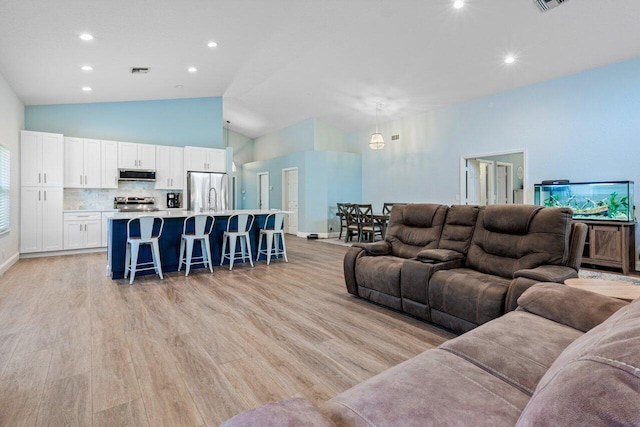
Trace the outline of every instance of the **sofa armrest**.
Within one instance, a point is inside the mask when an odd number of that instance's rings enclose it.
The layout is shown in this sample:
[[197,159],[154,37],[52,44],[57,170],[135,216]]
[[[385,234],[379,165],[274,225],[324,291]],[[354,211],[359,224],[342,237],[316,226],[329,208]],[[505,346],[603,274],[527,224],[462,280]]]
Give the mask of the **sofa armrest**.
[[355,276],[355,270],[357,259],[362,256],[366,255],[366,251],[360,247],[351,247],[345,254],[343,262],[343,267],[346,287],[348,292],[354,295],[358,295],[357,284]]
[[463,259],[466,257],[461,253],[453,250],[443,249],[426,249],[419,252],[416,256],[418,260],[425,262],[437,261],[438,262],[444,262],[461,259]]
[[628,304],[623,301],[584,290],[557,283],[537,283],[522,294],[518,300],[519,310],[523,310],[576,329],[585,332],[600,324],[618,310]]
[[364,249],[368,255],[373,256],[390,255],[392,251],[391,244],[385,241],[378,241],[380,242],[366,243],[356,243],[351,247],[356,247]]
[[522,277],[534,280],[540,282],[547,282],[564,283],[565,280],[578,277],[578,272],[571,267],[555,265],[544,265],[536,268],[519,270],[514,273],[514,278]]

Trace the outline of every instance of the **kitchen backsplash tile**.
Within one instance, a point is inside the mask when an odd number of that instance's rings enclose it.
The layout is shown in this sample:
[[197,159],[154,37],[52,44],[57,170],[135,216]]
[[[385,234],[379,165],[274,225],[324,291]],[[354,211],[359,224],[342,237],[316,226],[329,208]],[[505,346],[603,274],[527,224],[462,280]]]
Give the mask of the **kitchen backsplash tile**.
[[[166,194],[173,191],[165,190],[156,190],[153,182],[135,181],[120,181],[118,189],[64,189],[64,210],[88,210],[113,209],[114,197],[119,196],[134,196],[145,197],[150,196],[156,198],[156,206],[159,208],[166,208]],[[180,200],[184,206],[183,193]],[[185,193],[182,191],[174,191],[172,192]]]

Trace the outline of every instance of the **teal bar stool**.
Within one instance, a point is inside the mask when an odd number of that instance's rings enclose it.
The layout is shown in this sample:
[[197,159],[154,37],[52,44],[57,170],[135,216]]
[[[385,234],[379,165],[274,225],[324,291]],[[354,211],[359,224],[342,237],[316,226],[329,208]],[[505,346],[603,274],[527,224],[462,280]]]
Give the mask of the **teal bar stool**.
[[[185,276],[188,276],[193,262],[197,264],[202,264],[210,269],[213,274],[212,258],[209,237],[214,225],[215,219],[212,215],[200,214],[186,217],[183,224],[183,232],[181,236],[180,251],[180,257],[178,271],[182,269],[183,262],[186,266],[185,271]],[[194,258],[192,257],[194,245],[196,241],[200,241],[202,256]]]
[[[127,223],[127,240],[125,256],[125,279],[130,275],[129,285],[133,284],[136,273],[140,271],[154,270],[161,280],[163,277],[158,240],[162,233],[164,222],[163,218],[150,216],[143,216],[130,219]],[[151,249],[152,262],[138,263],[139,248],[143,245],[149,245]],[[135,236],[130,232],[133,224],[138,224],[139,228],[139,235]],[[159,221],[159,228],[155,234],[154,229]]]
[[[250,214],[235,214],[229,217],[226,230],[223,235],[223,240],[222,253],[220,265],[222,265],[225,259],[229,259],[229,270],[232,270],[237,255],[244,263],[247,258],[253,268],[253,264],[251,246],[249,232],[253,225],[255,217]],[[237,251],[237,244],[240,243],[240,251]],[[227,253],[227,240],[229,243]]]
[[[273,213],[266,216],[265,225],[260,231],[256,261],[258,261],[261,254],[266,256],[267,265],[269,265],[272,256],[277,257],[282,255],[285,261],[288,262],[285,243],[283,226],[284,224],[284,213]],[[262,249],[263,236],[265,239],[265,249]]]

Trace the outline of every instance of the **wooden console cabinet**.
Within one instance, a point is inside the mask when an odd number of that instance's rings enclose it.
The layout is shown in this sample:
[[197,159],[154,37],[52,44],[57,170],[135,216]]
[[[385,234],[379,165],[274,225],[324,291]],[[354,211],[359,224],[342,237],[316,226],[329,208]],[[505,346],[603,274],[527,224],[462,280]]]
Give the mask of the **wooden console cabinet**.
[[576,220],[576,222],[582,222],[588,226],[588,231],[582,259],[582,264],[586,265],[603,266],[616,268],[620,268],[624,274],[627,274],[635,269],[635,222],[600,221]]

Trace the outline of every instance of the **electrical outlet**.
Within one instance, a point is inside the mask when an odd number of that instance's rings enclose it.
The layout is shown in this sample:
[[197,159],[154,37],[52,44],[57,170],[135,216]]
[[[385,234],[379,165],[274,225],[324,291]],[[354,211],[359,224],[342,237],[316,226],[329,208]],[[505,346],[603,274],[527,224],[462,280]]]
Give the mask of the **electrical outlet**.
[[333,231],[333,226],[330,226],[329,229],[329,231]]

